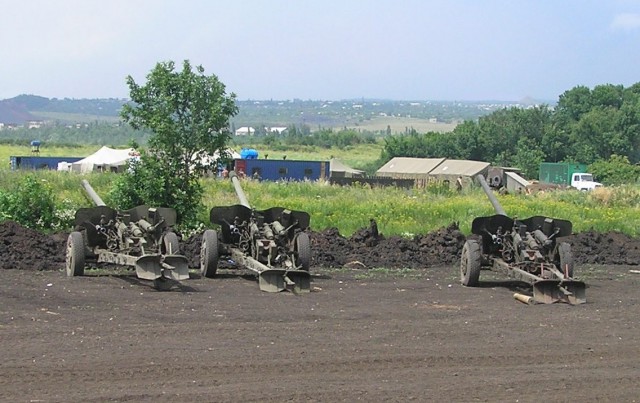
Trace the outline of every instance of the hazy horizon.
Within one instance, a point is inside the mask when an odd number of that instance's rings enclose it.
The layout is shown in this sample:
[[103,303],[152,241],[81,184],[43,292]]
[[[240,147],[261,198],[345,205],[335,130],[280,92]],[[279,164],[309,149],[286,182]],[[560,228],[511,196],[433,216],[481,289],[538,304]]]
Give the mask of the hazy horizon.
[[296,1],[278,0],[210,1],[96,0],[0,0],[5,17],[0,27],[0,54],[6,62],[0,65],[0,100],[26,94],[62,99],[128,98],[127,74],[142,84],[157,62],[172,60],[180,70],[183,59],[204,67],[206,75],[215,74],[239,100],[312,100],[469,101],[517,102],[529,98],[545,102],[557,101],[560,94],[580,84],[591,88],[602,83],[629,86],[640,81],[636,69],[640,61],[640,0],[585,1],[579,0],[554,1],[460,0]]

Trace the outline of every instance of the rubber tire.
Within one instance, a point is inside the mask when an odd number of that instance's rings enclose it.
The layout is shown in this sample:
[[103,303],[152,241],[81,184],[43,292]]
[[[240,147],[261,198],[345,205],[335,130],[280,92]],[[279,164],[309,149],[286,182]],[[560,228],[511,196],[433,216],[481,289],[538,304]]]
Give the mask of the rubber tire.
[[311,253],[310,240],[308,234],[304,232],[297,233],[295,240],[295,251],[297,255],[297,258],[296,262],[300,269],[306,271],[310,270],[311,257]]
[[219,250],[218,235],[215,230],[206,230],[202,236],[200,255],[200,270],[203,277],[212,278],[215,276],[217,269],[219,257]]
[[476,287],[479,283],[479,277],[481,269],[482,255],[479,242],[475,240],[467,240],[463,247],[460,267],[461,281],[462,285],[469,287]]
[[79,276],[84,275],[85,261],[85,244],[82,232],[75,231],[70,233],[67,241],[65,270],[68,277]]
[[[573,278],[574,272],[574,264],[573,257],[570,244],[566,242],[562,242],[558,244],[558,254],[559,270],[564,274],[566,273],[569,277]],[[565,273],[565,266],[567,266],[567,270]]]
[[179,243],[179,239],[176,233],[172,232],[168,232],[164,234],[163,239],[162,250],[163,254],[179,255],[180,244]]

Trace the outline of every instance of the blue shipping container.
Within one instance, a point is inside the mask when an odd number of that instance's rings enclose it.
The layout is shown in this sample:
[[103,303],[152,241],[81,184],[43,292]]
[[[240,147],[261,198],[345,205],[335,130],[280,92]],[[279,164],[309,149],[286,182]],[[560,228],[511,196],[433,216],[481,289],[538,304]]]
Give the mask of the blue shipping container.
[[46,157],[24,156],[10,156],[10,165],[12,170],[25,169],[33,170],[38,169],[44,169],[57,170],[59,162],[66,162],[70,163],[77,162],[85,157]]
[[307,180],[328,180],[330,175],[330,165],[328,161],[309,161],[287,160],[251,159],[234,159],[234,168],[237,173],[243,172],[246,176],[261,180],[268,180],[272,181],[283,180],[292,180],[296,181]]

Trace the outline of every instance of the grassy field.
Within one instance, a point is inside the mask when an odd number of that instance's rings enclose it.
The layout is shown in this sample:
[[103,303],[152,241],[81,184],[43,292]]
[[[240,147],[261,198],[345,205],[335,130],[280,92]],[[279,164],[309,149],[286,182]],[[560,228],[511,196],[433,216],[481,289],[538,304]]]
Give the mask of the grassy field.
[[[454,191],[444,191],[440,188],[413,189],[383,188],[371,188],[367,186],[343,187],[321,183],[300,182],[290,183],[278,183],[243,181],[243,188],[252,206],[261,209],[277,206],[306,211],[311,215],[312,228],[319,230],[336,226],[343,235],[349,235],[359,229],[367,226],[371,218],[376,220],[381,231],[388,235],[400,235],[423,234],[457,222],[464,233],[469,235],[472,220],[476,217],[494,215],[494,209],[480,188],[468,188],[459,193]],[[567,219],[573,222],[574,230],[580,232],[593,228],[600,231],[618,231],[634,236],[640,236],[640,187],[635,186],[600,190],[596,192],[562,191],[542,193],[531,195],[510,195],[498,196],[500,202],[509,215],[523,218],[538,215]],[[203,201],[206,206],[229,205],[238,203],[230,181],[208,180],[204,182],[206,193]]]
[[404,133],[408,130],[413,129],[420,133],[433,132],[451,132],[458,125],[453,123],[432,122],[426,119],[420,119],[408,117],[378,116],[366,120],[347,122],[345,127],[375,132],[385,132],[389,127],[392,134],[399,134]]
[[[82,145],[71,147],[67,146],[45,145],[40,148],[39,156],[44,157],[84,157],[89,155],[98,150],[101,146],[89,145]],[[30,156],[34,155],[31,150],[31,146],[23,146],[2,144],[0,147],[0,160],[2,163],[0,170],[5,170],[10,168],[10,156]]]
[[[363,167],[379,158],[384,144],[380,142],[375,144],[361,144],[353,147],[337,148],[327,148],[308,146],[298,146],[294,149],[288,150],[280,150],[261,145],[247,145],[243,147],[256,148],[259,152],[261,159],[266,155],[271,159],[281,159],[285,156],[291,160],[328,160],[333,157],[338,158],[352,167]],[[98,150],[101,146],[87,145],[74,147],[50,145],[42,145],[39,155],[43,157],[49,156],[54,157],[85,157]],[[4,161],[0,169],[9,169],[10,156],[32,156],[31,148],[27,146],[0,144],[0,161]],[[239,145],[232,146],[238,153],[243,146]]]
[[[338,158],[346,164],[352,167],[357,168],[364,167],[376,161],[380,157],[383,147],[383,143],[379,142],[375,144],[360,144],[356,146],[349,146],[342,148],[327,148],[312,146],[297,146],[293,149],[286,150],[276,149],[264,145],[248,146],[243,147],[254,148],[259,152],[259,158],[264,158],[267,154],[269,159],[281,159],[286,156],[287,160],[298,160],[327,161],[333,158]],[[236,151],[240,152],[242,146],[236,146]]]
[[31,112],[34,116],[43,120],[68,122],[79,123],[106,122],[116,123],[120,121],[120,117],[116,116],[93,115],[89,114],[72,113],[54,112],[49,112],[40,111],[36,112]]
[[[494,214],[491,205],[480,188],[471,188],[458,192],[432,188],[421,189],[373,188],[366,186],[343,187],[317,182],[297,182],[281,183],[244,180],[242,186],[253,208],[262,209],[279,206],[308,212],[311,216],[311,228],[318,231],[335,226],[343,235],[348,236],[359,229],[367,226],[371,217],[377,221],[380,231],[386,235],[405,235],[424,234],[457,221],[464,234],[469,234],[472,220],[476,217]],[[602,188],[594,192],[562,191],[549,192],[532,195],[498,195],[500,202],[509,215],[524,218],[535,215],[543,215],[572,221],[575,233],[592,229],[603,232],[616,231],[640,237],[640,187]],[[82,179],[87,179],[108,205],[114,205],[109,194],[117,174],[105,174],[95,173],[84,175],[75,173],[38,171],[33,173],[7,171],[0,179],[0,190],[10,190],[25,175],[36,175],[39,179],[48,183],[56,192],[57,202],[71,213],[80,207],[90,207],[91,203],[85,197],[80,184]],[[211,207],[232,205],[239,203],[229,180],[205,178],[201,181],[204,187],[203,208],[198,217],[203,224],[208,225],[208,212]]]
[[[491,205],[480,188],[465,189],[460,193],[440,188],[413,189],[375,188],[364,186],[343,187],[316,182],[295,182],[285,183],[248,181],[243,181],[243,187],[252,206],[260,210],[277,206],[306,211],[311,215],[311,226],[316,231],[335,226],[344,236],[368,225],[371,218],[376,220],[381,231],[386,235],[424,234],[457,221],[464,233],[468,235],[473,217],[494,215]],[[623,186],[623,187],[598,189],[592,192],[566,191],[549,192],[532,195],[500,195],[499,200],[509,215],[523,218],[535,215],[542,215],[571,220],[576,232],[592,229],[599,231],[617,231],[640,237],[640,186]],[[82,174],[50,171],[18,172],[10,171],[5,168],[0,176],[0,190],[10,191],[26,175],[36,175],[38,179],[45,181],[55,190],[58,204],[72,210],[92,206],[84,195],[80,183],[82,179],[88,179],[95,189],[109,205],[114,205],[109,194],[117,174]],[[281,151],[259,148],[262,155],[268,153],[270,158],[280,158],[286,154],[288,159],[327,159],[334,156],[357,168],[378,158],[381,145],[362,145],[351,149],[319,149],[304,146],[294,151]],[[199,220],[207,225],[208,211],[211,207],[237,204],[237,198],[229,181],[206,178],[202,180],[205,192]],[[96,151],[96,147],[45,147],[41,155],[56,156],[84,156]],[[8,161],[8,155],[30,155],[30,148],[4,145],[0,147],[0,157]]]

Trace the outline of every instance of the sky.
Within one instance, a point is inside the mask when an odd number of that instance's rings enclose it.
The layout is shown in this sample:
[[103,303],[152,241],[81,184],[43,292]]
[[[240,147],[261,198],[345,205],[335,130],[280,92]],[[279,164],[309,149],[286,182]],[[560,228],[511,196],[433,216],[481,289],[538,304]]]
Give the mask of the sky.
[[158,62],[174,61],[180,70],[184,60],[203,67],[206,75],[214,75],[240,100],[325,100],[364,99],[467,101],[495,100],[516,102],[526,97],[555,102],[562,93],[579,85],[590,87],[603,84],[630,86],[640,81],[640,0],[0,0],[0,100],[27,93],[51,98],[129,98],[128,75],[141,85]]

